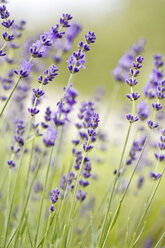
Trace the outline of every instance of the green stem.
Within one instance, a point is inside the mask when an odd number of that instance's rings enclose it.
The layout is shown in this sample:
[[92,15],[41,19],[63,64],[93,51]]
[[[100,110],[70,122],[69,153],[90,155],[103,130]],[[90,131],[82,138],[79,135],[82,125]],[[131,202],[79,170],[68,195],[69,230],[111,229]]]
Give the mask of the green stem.
[[37,224],[36,234],[35,236],[34,247],[36,247],[37,241],[39,230],[40,225],[41,217],[43,206],[44,199],[45,195],[46,189],[48,178],[50,167],[52,157],[54,145],[53,147],[52,145],[49,157],[48,165],[47,168],[45,178],[43,189],[42,198],[41,200],[39,212]]
[[[66,226],[66,230],[69,234],[69,230],[70,229],[72,228],[72,223],[70,223],[71,221],[71,217],[73,214],[73,210],[75,210],[76,204],[76,195],[78,187],[79,181],[80,180],[83,167],[84,160],[87,153],[88,152],[84,151],[83,157],[81,162],[77,178],[75,184],[75,186],[73,190],[73,194],[72,199],[70,211],[68,217],[69,215]],[[86,147],[88,147],[88,146],[90,143],[90,139],[89,137],[87,143]],[[69,244],[70,240],[67,240],[69,246]],[[69,229],[67,228],[69,227]],[[69,226],[70,225],[70,228]]]
[[17,81],[10,94],[3,107],[0,113],[0,117],[1,117],[3,113],[11,98],[14,92],[17,87],[17,86],[21,79],[21,77],[19,77],[19,79]]
[[[153,200],[158,189],[160,183],[162,179],[163,175],[165,171],[165,169],[164,167],[161,178],[159,179],[151,196],[148,202],[147,201],[147,205],[143,214],[139,222],[135,233],[137,234],[138,233],[141,226],[141,224],[142,224],[149,209]],[[134,245],[134,243],[132,247],[136,246]]]
[[137,168],[140,161],[145,148],[147,144],[150,133],[147,136],[145,143],[137,161],[133,171],[126,188],[124,192],[122,197],[121,198],[118,206],[116,210],[113,218],[111,222],[107,232],[104,240],[100,246],[98,246],[103,248],[105,246],[109,233],[112,229],[116,222],[119,215],[120,210],[123,202],[125,198],[126,194],[131,183]]
[[48,219],[45,233],[42,246],[43,248],[45,245],[46,241],[49,229],[50,223],[51,215],[50,213]]
[[127,145],[129,136],[130,135],[131,127],[132,126],[130,122],[128,129],[124,145],[121,156],[117,172],[114,182],[112,190],[108,204],[108,206],[104,220],[103,225],[103,226],[99,242],[100,245],[102,242],[102,240],[104,236],[105,229],[107,225],[108,216],[111,206],[113,198],[115,191],[116,186],[120,171],[122,164],[123,159]]
[[[26,211],[29,200],[33,185],[39,170],[40,166],[44,153],[44,151],[41,155],[37,165],[36,170],[34,173],[34,175],[32,181],[30,185],[29,190],[27,194],[27,197],[25,201],[23,209],[19,223],[16,229],[16,230],[12,236],[10,240],[13,239],[20,227],[23,221],[24,216]],[[17,234],[16,238],[16,240],[18,236]],[[7,243],[10,244],[10,241]],[[8,245],[7,246],[8,248]]]
[[153,248],[158,248],[160,243],[161,243],[162,240],[165,236],[165,232],[164,232],[159,240]]
[[4,50],[5,46],[6,48],[7,42],[8,41],[5,41],[1,49],[0,48],[1,51]]

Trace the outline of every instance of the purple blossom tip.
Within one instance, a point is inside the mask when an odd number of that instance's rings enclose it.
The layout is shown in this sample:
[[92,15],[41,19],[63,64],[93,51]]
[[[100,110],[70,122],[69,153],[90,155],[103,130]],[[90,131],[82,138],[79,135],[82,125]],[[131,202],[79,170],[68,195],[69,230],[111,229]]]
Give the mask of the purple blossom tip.
[[161,178],[162,174],[160,173],[150,172],[150,177],[154,179],[155,180],[159,180],[157,179]]

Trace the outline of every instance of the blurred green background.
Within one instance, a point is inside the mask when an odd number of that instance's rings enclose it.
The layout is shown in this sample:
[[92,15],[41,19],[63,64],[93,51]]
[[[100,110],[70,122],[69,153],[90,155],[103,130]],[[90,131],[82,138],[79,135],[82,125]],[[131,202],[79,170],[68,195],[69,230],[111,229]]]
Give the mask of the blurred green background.
[[[46,31],[57,22],[60,15],[64,12],[68,12],[72,14],[74,18],[73,20],[82,24],[83,28],[81,34],[75,41],[75,50],[77,45],[78,41],[82,39],[84,34],[89,30],[96,32],[97,40],[96,44],[93,45],[91,50],[87,56],[86,70],[82,70],[76,77],[75,82],[75,86],[83,95],[92,94],[96,87],[101,86],[106,90],[108,100],[115,83],[112,75],[112,71],[117,64],[118,60],[130,46],[141,38],[145,38],[147,42],[145,47],[144,56],[145,60],[140,79],[139,88],[147,82],[148,76],[152,69],[152,56],[156,53],[162,53],[164,56],[165,38],[165,30],[164,26],[165,22],[165,0],[115,0],[82,1],[76,0],[60,0],[48,0],[50,1],[43,0],[37,5],[40,2],[36,0],[31,1],[19,0],[11,0],[9,4],[12,13],[19,18],[27,18],[28,24],[28,32],[31,32],[33,36],[37,30]],[[65,60],[60,68],[60,74],[58,78],[58,87],[66,84],[69,76],[67,69],[67,64]],[[121,86],[120,95],[120,99],[125,99],[125,94],[128,90],[127,85]]]

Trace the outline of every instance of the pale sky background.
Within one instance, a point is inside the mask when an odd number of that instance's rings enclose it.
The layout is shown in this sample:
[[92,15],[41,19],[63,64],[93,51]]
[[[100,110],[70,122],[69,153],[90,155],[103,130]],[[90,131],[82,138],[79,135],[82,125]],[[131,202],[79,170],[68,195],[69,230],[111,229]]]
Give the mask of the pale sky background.
[[14,17],[17,17],[17,19],[23,19],[27,20],[29,26],[35,25],[39,26],[44,23],[48,23],[50,19],[51,20],[56,19],[64,12],[64,13],[68,12],[72,14],[76,19],[83,18],[91,19],[95,18],[94,22],[99,21],[99,18],[113,11],[122,7],[122,1],[124,4],[124,0],[68,0],[8,0],[8,5],[9,9]]

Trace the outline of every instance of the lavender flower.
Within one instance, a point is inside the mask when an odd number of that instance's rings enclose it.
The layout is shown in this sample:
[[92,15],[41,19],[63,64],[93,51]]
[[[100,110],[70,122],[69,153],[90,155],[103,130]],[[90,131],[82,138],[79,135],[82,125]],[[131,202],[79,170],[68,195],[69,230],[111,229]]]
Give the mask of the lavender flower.
[[64,96],[61,100],[57,105],[57,109],[55,113],[54,112],[54,116],[53,120],[56,127],[61,126],[62,126],[67,122],[69,121],[68,116],[73,109],[73,107],[76,103],[76,99],[78,95],[77,91],[73,88],[71,84],[70,84],[68,88],[64,88]]
[[57,187],[56,189],[52,190],[51,194],[50,199],[52,203],[51,207],[48,209],[52,212],[56,211],[55,210],[54,204],[57,203],[58,200],[60,195],[60,191]]
[[83,194],[82,190],[79,190],[76,196],[77,200],[79,200],[81,202],[85,200],[87,193],[88,192],[84,192]]
[[22,64],[20,66],[20,70],[15,70],[14,72],[22,78],[25,78],[29,76],[29,74],[32,70],[33,64],[31,62],[24,60]]
[[137,186],[139,189],[143,186],[144,180],[144,176],[143,176],[139,177],[139,178]]
[[146,86],[144,87],[143,91],[146,97],[150,99],[156,98],[157,97],[164,98],[164,96],[163,92],[164,92],[163,88],[164,84],[163,77],[164,75],[162,69],[161,69],[164,63],[163,61],[163,57],[160,55],[155,55],[154,58],[154,68],[151,75],[150,74],[150,79]]
[[137,107],[138,111],[138,113],[137,111],[140,120],[143,121],[147,119],[150,113],[150,107],[147,105],[148,104],[143,101],[141,101]]
[[[133,62],[132,66],[133,66],[130,71],[130,78],[125,80],[128,85],[130,86],[131,90],[131,94],[127,94],[127,98],[131,100],[133,103],[132,111],[133,111],[134,111],[134,101],[136,101],[140,96],[141,95],[136,92],[133,92],[133,87],[139,82],[136,79],[137,76],[139,75],[140,71],[139,69],[142,67],[143,58],[140,56],[139,56],[135,59],[137,60]],[[140,117],[136,116],[134,118],[133,113],[133,112],[131,113],[133,114],[127,114],[126,116],[127,120],[131,123],[133,123],[139,120],[139,118]]]
[[[129,76],[130,68],[132,65],[133,61],[134,61],[136,56],[137,56],[143,51],[145,43],[145,40],[141,39],[143,40],[141,40],[130,47],[129,51],[123,55],[121,59],[119,61],[117,66],[113,71],[113,75],[116,81],[121,82],[125,82],[125,81]],[[139,75],[138,74],[138,72],[136,72],[135,76]]]
[[163,154],[162,153],[163,150],[165,150],[165,129],[161,130],[160,142],[158,144],[159,153],[155,153],[155,158],[159,161],[161,162],[165,160],[165,155]]
[[57,138],[57,133],[58,133],[56,129],[49,127],[48,127],[46,131],[45,136],[44,135],[43,141],[46,147],[49,147],[54,146],[56,138]]
[[16,135],[15,133],[14,138],[15,143],[14,145],[12,144],[10,148],[11,148],[12,154],[11,159],[7,161],[7,165],[8,164],[10,168],[12,168],[16,166],[15,162],[13,160],[18,153],[19,153],[21,149],[24,145],[24,140],[23,136],[25,129],[25,128],[24,124],[22,120],[17,120],[16,125]]
[[38,82],[44,84],[42,85],[46,85],[54,79],[58,74],[57,71],[58,73],[58,68],[53,64],[54,65],[50,66],[50,68],[45,71],[44,72],[44,76],[40,75],[38,79]]
[[83,41],[79,43],[79,48],[80,48],[78,52],[73,52],[73,53],[69,60],[67,60],[68,64],[68,70],[73,74],[79,72],[80,69],[83,68],[85,69],[84,63],[85,65],[85,61],[86,63],[85,53],[90,50],[90,45],[91,43],[95,43],[96,38],[94,32],[91,33],[89,30],[89,33],[85,35],[85,37],[86,43],[83,43]]
[[155,180],[159,180],[157,179],[161,178],[162,174],[160,173],[150,172],[150,177]]

